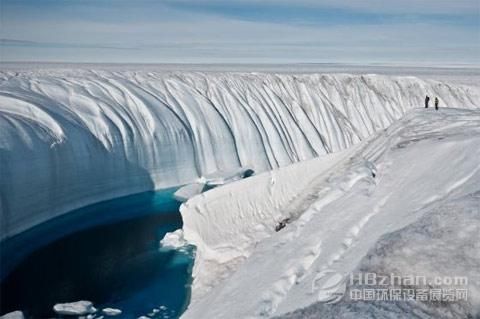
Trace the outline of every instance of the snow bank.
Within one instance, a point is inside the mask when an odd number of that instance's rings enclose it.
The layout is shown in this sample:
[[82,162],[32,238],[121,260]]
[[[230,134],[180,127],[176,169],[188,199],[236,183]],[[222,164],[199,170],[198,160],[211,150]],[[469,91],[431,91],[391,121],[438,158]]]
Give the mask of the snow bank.
[[[198,247],[193,273],[192,300],[183,318],[260,318],[284,314],[315,303],[324,297],[314,284],[323,274],[332,274],[337,284],[336,274],[345,276],[354,270],[362,259],[383,234],[395,231],[417,220],[427,209],[439,204],[443,201],[479,191],[480,179],[480,110],[443,109],[439,111],[420,109],[408,113],[405,117],[374,137],[347,150],[258,175],[199,195],[186,202],[181,208],[185,239]],[[284,228],[276,232],[275,227],[281,220],[288,220]],[[476,272],[476,264],[469,271]]]
[[193,272],[195,293],[201,296],[222,280],[234,267],[248,257],[258,242],[272,235],[275,231],[275,226],[287,217],[294,217],[288,212],[281,209],[301,195],[302,190],[306,189],[316,178],[334,169],[337,164],[353,153],[353,149],[336,153],[324,158],[297,163],[281,169],[272,170],[254,177],[223,186],[220,190],[207,192],[192,198],[182,205],[180,209],[184,223],[183,230],[184,238],[197,247]]
[[203,175],[250,165],[257,172],[279,167],[349,147],[399,118],[410,108],[423,106],[424,94],[440,97],[441,106],[477,107],[480,96],[479,87],[459,86],[411,77],[367,76],[339,74],[331,75],[277,75],[273,74],[166,72],[95,70],[40,69],[33,71],[0,71],[0,206],[2,223],[1,238],[8,237],[43,221],[71,210],[97,201],[142,191],[186,184]]

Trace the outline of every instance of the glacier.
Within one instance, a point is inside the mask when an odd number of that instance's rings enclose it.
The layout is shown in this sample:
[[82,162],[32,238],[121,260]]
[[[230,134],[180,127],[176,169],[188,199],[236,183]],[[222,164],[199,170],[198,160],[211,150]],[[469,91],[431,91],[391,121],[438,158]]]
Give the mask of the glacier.
[[439,96],[441,106],[475,108],[480,100],[480,91],[477,85],[451,84],[447,82],[406,76],[331,74],[291,74],[232,72],[183,72],[74,68],[17,69],[6,68],[0,72],[0,185],[1,239],[5,239],[42,222],[88,204],[128,194],[188,184],[204,176],[220,171],[231,171],[248,165],[258,173],[346,149],[388,126],[410,109],[423,106],[424,95]]

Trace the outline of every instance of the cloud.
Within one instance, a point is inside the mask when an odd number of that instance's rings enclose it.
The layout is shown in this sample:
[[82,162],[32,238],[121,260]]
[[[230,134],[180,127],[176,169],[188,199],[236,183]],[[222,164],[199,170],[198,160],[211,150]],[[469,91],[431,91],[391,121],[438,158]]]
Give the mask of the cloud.
[[86,44],[64,43],[45,42],[29,41],[13,39],[0,39],[0,46],[7,47],[23,47],[46,48],[44,47],[53,48],[79,48],[100,49],[123,50],[136,50],[137,48],[132,47],[112,46],[108,46],[100,44]]
[[[416,63],[479,63],[480,29],[474,13],[461,11],[476,5],[472,1],[460,0],[450,2],[439,0],[436,8],[432,1],[415,1],[410,8],[403,8],[405,2],[393,3],[389,6],[373,0],[336,2],[328,0],[316,1],[301,0],[293,2],[264,0],[232,0],[217,7],[220,1],[194,0],[148,1],[144,0],[132,1],[117,0],[114,7],[106,0],[76,2],[45,0],[46,7],[38,6],[37,2],[26,0],[10,5],[10,0],[3,0],[5,4],[0,34],[3,60],[97,62],[218,62],[253,63],[352,62],[356,63],[410,61]],[[322,18],[319,12],[333,6],[333,11],[325,11],[332,16],[327,22],[314,22]],[[406,14],[422,8],[430,15]],[[447,16],[440,13],[448,11],[449,5],[452,10]],[[454,11],[452,2],[458,4]],[[239,5],[241,12],[234,12]],[[460,16],[452,18],[453,13]]]
[[378,0],[346,0],[342,1],[334,0],[299,0],[295,1],[287,0],[231,0],[227,2],[220,0],[164,0],[165,3],[174,4],[210,6],[226,5],[254,7],[262,5],[275,6],[281,6],[293,8],[312,8],[316,9],[327,8],[335,8],[373,13],[379,13],[383,14],[387,13],[394,14],[405,13],[412,14],[469,14],[474,13],[479,14],[480,4],[477,0],[407,0],[398,1]]
[[163,3],[170,8],[181,11],[197,13],[248,21],[269,22],[284,24],[315,25],[338,25],[347,24],[351,25],[366,24],[408,23],[418,21],[427,21],[431,23],[458,25],[477,26],[480,18],[479,13],[480,6],[478,1],[461,0],[453,6],[451,2],[433,1],[420,1],[404,0],[401,5],[391,5],[385,6],[385,1],[345,1],[341,2],[325,0],[315,2],[307,1],[289,2],[280,0],[280,1],[234,0],[228,2],[211,0],[164,0]]

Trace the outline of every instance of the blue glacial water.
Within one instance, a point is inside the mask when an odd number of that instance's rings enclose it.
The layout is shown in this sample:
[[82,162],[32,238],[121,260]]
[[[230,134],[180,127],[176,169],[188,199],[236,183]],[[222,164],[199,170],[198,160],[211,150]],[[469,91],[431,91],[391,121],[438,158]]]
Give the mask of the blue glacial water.
[[135,318],[148,315],[152,318],[178,318],[189,303],[192,265],[194,260],[194,247],[178,250],[159,249],[159,241],[168,232],[181,228],[182,222],[178,209],[180,205],[172,199],[173,189],[161,191],[137,194],[103,202],[82,208],[40,225],[0,243],[1,260],[0,315],[15,310],[21,310],[30,318],[50,318],[55,316],[52,310],[53,304],[83,300],[91,300],[97,309],[108,307],[121,309],[123,314],[113,318]]

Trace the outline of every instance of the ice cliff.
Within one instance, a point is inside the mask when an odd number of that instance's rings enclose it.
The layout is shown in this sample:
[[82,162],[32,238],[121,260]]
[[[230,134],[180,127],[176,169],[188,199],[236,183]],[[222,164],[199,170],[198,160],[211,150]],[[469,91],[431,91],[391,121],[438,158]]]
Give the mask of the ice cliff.
[[97,201],[132,193],[184,184],[210,173],[249,165],[259,172],[344,149],[392,123],[409,109],[423,106],[425,94],[439,97],[441,106],[472,108],[479,105],[480,91],[479,87],[455,85],[412,77],[400,77],[373,75],[311,75],[201,72],[187,72],[109,71],[55,69],[30,71],[0,71],[0,187],[1,239],[6,238],[43,221],[71,210]]

